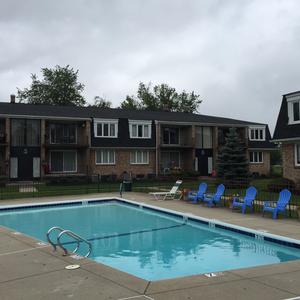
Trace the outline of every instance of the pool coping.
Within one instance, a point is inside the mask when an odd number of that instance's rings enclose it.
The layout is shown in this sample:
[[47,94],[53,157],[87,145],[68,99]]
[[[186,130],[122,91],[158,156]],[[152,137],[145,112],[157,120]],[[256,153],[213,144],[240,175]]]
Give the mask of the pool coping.
[[[243,272],[256,273],[260,270],[264,270],[270,268],[275,269],[275,273],[286,267],[288,268],[292,266],[294,270],[300,271],[300,267],[299,260],[277,264],[271,264],[267,265],[221,272],[215,277],[208,278],[204,274],[200,274],[154,281],[148,281],[122,271],[94,261],[90,259],[85,259],[78,260],[69,256],[62,259],[67,263],[80,263],[82,269],[89,270],[110,280],[115,281],[122,285],[143,295],[160,293],[170,291],[170,286],[176,286],[172,290],[191,288],[203,285],[226,282],[234,280],[241,280]],[[112,198],[105,197],[89,198],[77,200],[56,201],[42,202],[31,204],[22,204],[6,205],[0,206],[0,211],[3,210],[16,208],[43,207],[47,206],[75,204],[84,203],[84,204],[115,200],[131,204],[135,206],[149,208],[158,211],[173,215],[186,217],[191,220],[197,220],[203,222],[213,222],[221,226],[229,226],[235,229],[251,232],[253,234],[263,235],[271,238],[275,237],[281,240],[295,243],[300,246],[300,241],[298,240],[253,229],[224,222],[214,219],[209,219],[194,215],[190,213],[185,213],[157,206],[113,196]],[[38,244],[39,240],[30,236],[24,234],[14,235],[15,231],[2,226],[2,231],[16,239],[23,240],[34,248],[38,248]],[[53,253],[50,245],[37,250],[53,255],[61,257],[59,253]]]

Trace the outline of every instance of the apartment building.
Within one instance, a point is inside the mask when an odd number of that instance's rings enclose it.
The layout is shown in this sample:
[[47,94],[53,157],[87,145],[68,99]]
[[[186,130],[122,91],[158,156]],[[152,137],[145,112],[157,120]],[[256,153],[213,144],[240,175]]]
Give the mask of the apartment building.
[[211,175],[217,167],[217,155],[220,148],[224,143],[226,134],[230,127],[236,127],[241,138],[247,146],[251,172],[268,175],[270,168],[270,152],[275,146],[269,142],[270,136],[268,126],[264,124],[197,114],[124,110],[118,109],[101,109],[93,107],[83,107],[21,104],[12,102],[0,102],[0,176],[5,176],[11,180],[31,180],[32,178],[43,179],[65,175],[113,175],[118,178],[125,172],[129,173],[134,177],[152,177],[158,175],[180,172],[196,171],[203,175]]
[[280,110],[278,116],[273,138],[273,142],[281,144],[282,154],[283,176],[285,178],[292,180],[299,185],[300,183],[300,90],[295,92],[289,93],[282,96],[282,100]]

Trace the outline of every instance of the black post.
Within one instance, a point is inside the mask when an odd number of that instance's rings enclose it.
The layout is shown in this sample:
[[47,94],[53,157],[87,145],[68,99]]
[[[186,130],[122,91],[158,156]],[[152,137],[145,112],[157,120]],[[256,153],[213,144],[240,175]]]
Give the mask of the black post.
[[97,190],[99,194],[100,191],[100,175],[98,172],[97,179]]

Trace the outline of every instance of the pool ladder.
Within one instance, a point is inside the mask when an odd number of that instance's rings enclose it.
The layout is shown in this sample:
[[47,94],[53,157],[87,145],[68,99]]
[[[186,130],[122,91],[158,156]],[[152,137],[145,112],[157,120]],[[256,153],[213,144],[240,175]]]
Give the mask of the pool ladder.
[[[73,254],[77,254],[76,253],[80,247],[80,243],[82,242],[87,244],[88,246],[88,251],[84,257],[88,257],[90,254],[92,250],[92,245],[89,241],[85,239],[73,232],[69,230],[67,230],[57,226],[54,226],[48,230],[47,234],[46,234],[48,242],[53,246],[55,252],[57,250],[57,246],[58,246],[64,251],[64,255],[68,255],[68,251],[63,245],[61,241],[61,237],[64,235],[67,235],[72,238],[77,242],[76,248],[72,251]],[[56,230],[60,233],[57,236],[57,243],[55,243],[51,240],[50,236],[51,232]]]

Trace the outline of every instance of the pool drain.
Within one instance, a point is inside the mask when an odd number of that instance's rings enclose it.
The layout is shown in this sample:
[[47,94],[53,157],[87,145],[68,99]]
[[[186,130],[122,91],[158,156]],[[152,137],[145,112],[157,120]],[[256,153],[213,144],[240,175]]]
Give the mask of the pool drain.
[[69,265],[65,267],[65,269],[70,270],[74,270],[80,268],[80,265],[76,264],[72,265]]

